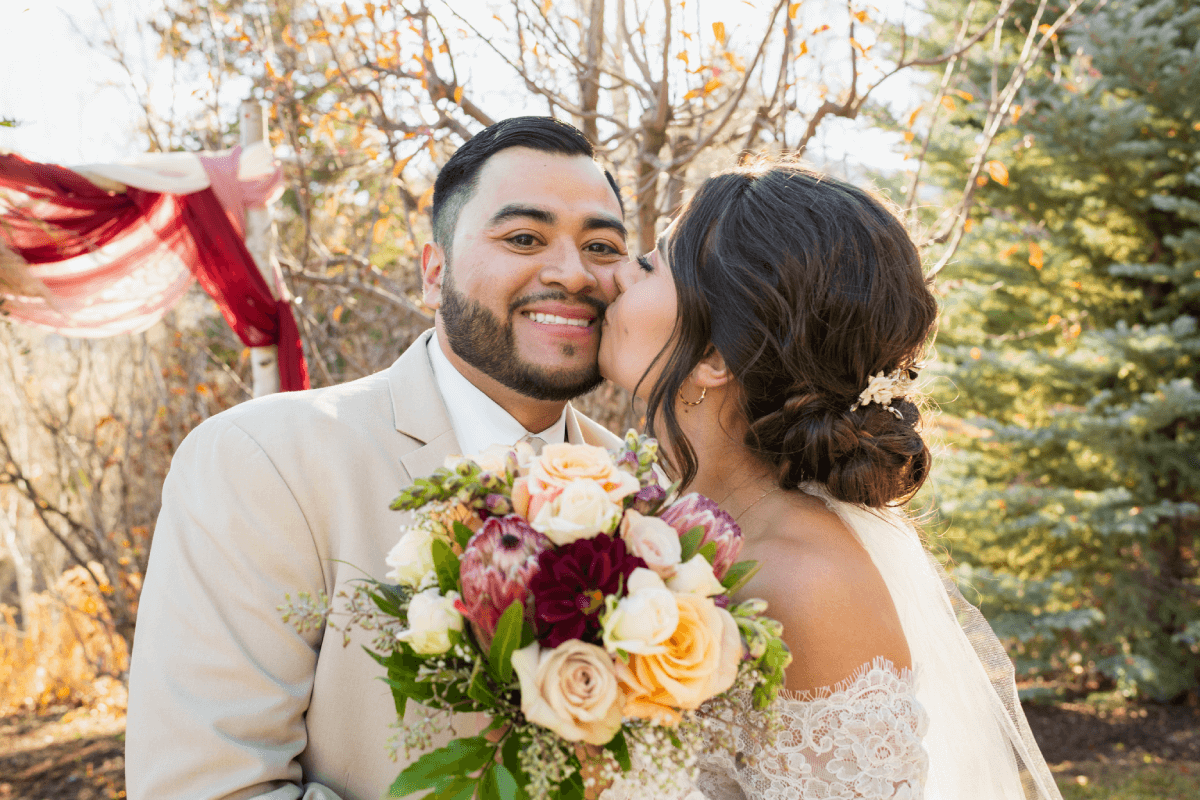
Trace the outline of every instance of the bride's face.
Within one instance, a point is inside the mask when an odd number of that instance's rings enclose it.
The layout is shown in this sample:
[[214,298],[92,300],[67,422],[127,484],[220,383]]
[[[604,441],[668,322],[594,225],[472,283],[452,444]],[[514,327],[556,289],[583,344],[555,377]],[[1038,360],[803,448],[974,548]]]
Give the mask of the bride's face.
[[[677,294],[672,274],[665,257],[667,236],[659,238],[657,249],[647,256],[627,262],[617,270],[616,279],[619,296],[608,307],[604,320],[599,353],[599,365],[602,376],[631,392],[637,387],[638,397],[646,398],[657,381],[669,354],[662,351],[672,339],[677,318]],[[654,361],[661,351],[663,356]]]

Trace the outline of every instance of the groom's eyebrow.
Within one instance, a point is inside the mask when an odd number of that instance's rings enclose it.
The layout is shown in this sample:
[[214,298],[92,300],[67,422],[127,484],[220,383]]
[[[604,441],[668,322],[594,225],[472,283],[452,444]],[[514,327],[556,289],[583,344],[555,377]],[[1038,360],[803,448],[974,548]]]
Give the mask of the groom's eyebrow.
[[[543,208],[518,204],[509,204],[496,211],[488,221],[487,226],[494,227],[510,220],[520,218],[533,220],[549,225],[555,224],[558,220],[555,214]],[[626,226],[617,218],[604,216],[593,216],[585,219],[583,225],[584,231],[601,230],[612,230],[618,233],[622,238],[626,238],[628,234]]]

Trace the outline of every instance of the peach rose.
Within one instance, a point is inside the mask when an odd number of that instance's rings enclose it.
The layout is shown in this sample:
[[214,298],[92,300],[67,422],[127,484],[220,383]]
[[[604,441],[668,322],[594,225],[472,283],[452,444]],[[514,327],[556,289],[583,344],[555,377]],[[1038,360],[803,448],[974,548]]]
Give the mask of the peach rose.
[[712,697],[727,690],[733,685],[742,655],[742,645],[736,622],[726,610],[717,607],[711,599],[693,594],[675,594],[680,620],[673,635],[664,642],[667,652],[652,654],[631,654],[628,664],[616,662],[617,676],[626,695],[624,716],[657,720],[660,724],[673,725],[680,721],[679,709],[693,710]]
[[602,486],[612,501],[617,502],[640,489],[640,483],[636,477],[617,468],[607,450],[599,446],[563,443],[546,445],[541,454],[530,466],[528,490],[533,496],[552,488],[564,489],[574,480],[591,480]]
[[624,698],[614,672],[612,658],[600,647],[571,638],[553,649],[541,649],[536,642],[512,653],[512,664],[520,682],[522,711],[529,721],[553,731],[567,741],[601,745],[608,743],[621,727]]

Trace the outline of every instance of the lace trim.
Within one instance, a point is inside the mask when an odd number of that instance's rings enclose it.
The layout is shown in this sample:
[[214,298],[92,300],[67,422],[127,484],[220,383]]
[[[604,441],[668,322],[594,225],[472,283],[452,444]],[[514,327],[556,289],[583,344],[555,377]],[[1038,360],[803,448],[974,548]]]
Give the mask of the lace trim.
[[[732,754],[717,740],[701,764],[700,788],[710,800],[723,800],[743,797],[767,800],[872,800],[921,798],[929,761],[922,744],[929,718],[915,698],[916,676],[911,669],[898,670],[890,660],[877,658],[837,684],[808,692],[792,693],[778,700],[779,731],[775,746],[766,751],[754,731],[762,728],[755,712],[740,712],[734,721],[736,751]],[[751,709],[748,697],[742,707]]]

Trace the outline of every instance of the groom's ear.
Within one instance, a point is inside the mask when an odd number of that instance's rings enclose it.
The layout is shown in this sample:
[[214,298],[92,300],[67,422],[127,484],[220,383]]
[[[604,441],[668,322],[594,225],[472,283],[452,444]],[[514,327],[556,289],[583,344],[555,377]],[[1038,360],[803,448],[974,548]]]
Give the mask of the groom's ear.
[[732,376],[721,354],[714,346],[710,345],[707,353],[696,366],[691,373],[691,379],[697,385],[705,389],[723,386],[732,380]]
[[437,310],[441,304],[445,262],[445,254],[440,245],[431,242],[425,244],[421,256],[423,302],[427,307]]

